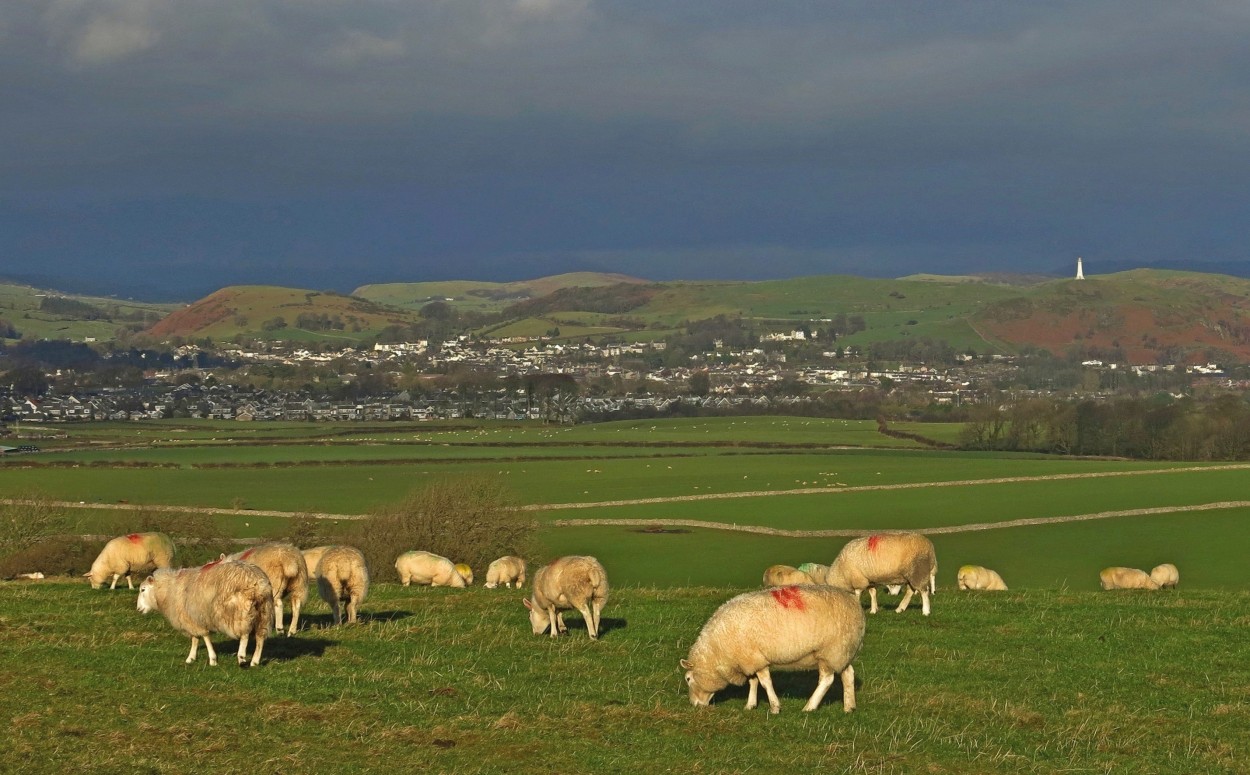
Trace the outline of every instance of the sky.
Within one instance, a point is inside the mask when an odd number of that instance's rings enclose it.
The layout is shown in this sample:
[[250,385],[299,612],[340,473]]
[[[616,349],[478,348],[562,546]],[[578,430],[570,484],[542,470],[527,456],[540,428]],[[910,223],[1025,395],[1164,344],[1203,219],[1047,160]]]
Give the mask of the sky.
[[570,271],[613,271],[651,279],[756,279],[824,274],[903,276],[911,273],[1060,272],[1084,255],[1086,271],[1180,260],[1250,264],[1250,5],[1240,0],[1097,0],[1032,2],[735,0],[6,0],[0,3],[0,275],[139,297],[193,299],[226,285],[259,283],[347,291],[367,283],[463,279],[507,281]]

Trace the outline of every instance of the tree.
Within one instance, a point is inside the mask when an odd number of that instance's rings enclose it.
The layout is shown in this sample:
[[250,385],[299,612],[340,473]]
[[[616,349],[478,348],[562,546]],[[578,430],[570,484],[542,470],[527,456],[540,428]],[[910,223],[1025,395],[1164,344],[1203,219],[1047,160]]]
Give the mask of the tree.
[[708,395],[710,391],[710,376],[706,370],[701,370],[692,374],[688,381],[689,390],[692,395],[703,397]]

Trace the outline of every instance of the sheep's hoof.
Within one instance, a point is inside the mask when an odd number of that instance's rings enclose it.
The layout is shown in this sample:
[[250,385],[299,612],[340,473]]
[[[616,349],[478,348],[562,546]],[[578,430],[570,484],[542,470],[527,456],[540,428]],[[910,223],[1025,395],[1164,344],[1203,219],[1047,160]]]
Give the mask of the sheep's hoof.
[[770,705],[769,710],[769,714],[775,715],[779,714],[781,709],[779,705],[775,706]]

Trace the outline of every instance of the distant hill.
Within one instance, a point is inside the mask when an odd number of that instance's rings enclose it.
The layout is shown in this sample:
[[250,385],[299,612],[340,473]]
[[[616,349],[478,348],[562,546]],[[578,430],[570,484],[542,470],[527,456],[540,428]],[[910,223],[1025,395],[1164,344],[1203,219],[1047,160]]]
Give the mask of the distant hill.
[[176,305],[139,302],[108,297],[73,294],[35,287],[26,284],[0,282],[0,339],[52,339],[108,341],[114,338],[119,328],[142,329],[161,319],[173,309]]
[[647,281],[625,275],[589,272],[578,272],[557,275],[530,280],[501,283],[474,281],[457,281],[373,284],[358,287],[352,295],[390,306],[417,309],[434,301],[445,301],[456,307],[480,312],[501,310],[508,305],[521,301],[543,297],[565,288],[594,288],[619,284],[643,284]]

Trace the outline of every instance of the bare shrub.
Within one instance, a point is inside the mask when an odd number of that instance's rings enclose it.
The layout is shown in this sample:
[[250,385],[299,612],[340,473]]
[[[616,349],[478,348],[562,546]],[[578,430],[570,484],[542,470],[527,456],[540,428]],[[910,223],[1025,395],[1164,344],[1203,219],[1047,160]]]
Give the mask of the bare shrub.
[[221,553],[232,553],[238,550],[238,544],[212,515],[195,513],[165,512],[153,509],[139,508],[129,514],[125,522],[119,526],[119,532],[160,532],[170,536],[176,546],[175,567],[188,567],[202,564],[218,558]]
[[11,502],[0,504],[0,557],[4,557],[27,549],[66,529],[69,521],[65,510],[57,505],[46,495],[39,493],[26,493],[13,496]]
[[512,554],[526,557],[535,522],[515,508],[513,495],[496,479],[482,474],[444,478],[411,493],[402,502],[377,508],[372,514],[349,527],[343,541],[362,550],[375,580],[398,580],[393,565],[398,554],[408,550],[426,550],[449,558],[454,562],[464,562],[480,572],[496,557]]
[[306,548],[338,542],[340,539],[331,537],[330,525],[326,524],[327,520],[318,519],[305,513],[300,513],[291,518],[286,525],[280,527],[270,532],[268,540],[289,542],[300,548]]

